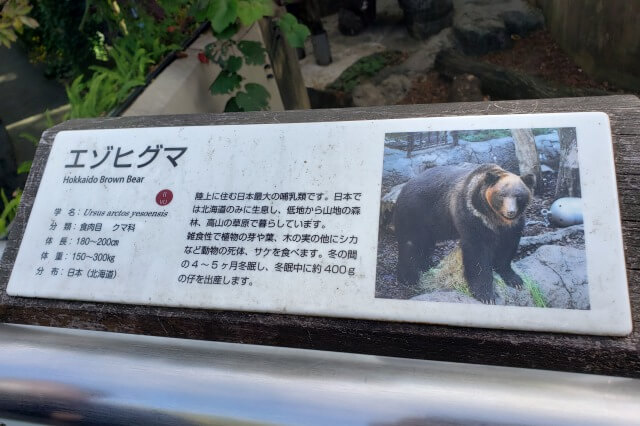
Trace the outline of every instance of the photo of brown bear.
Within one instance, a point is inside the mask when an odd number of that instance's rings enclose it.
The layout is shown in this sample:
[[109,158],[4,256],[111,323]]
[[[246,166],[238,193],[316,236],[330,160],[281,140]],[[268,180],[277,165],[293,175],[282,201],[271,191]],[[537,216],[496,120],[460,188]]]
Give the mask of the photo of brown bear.
[[[462,303],[476,303],[572,309],[589,309],[589,301],[582,219],[574,213],[581,206],[578,163],[568,163],[577,149],[575,128],[564,129],[532,129],[394,133],[386,134],[379,237],[376,297]],[[573,211],[558,209],[558,205],[572,206]]]
[[467,164],[458,166],[439,166],[429,169],[407,182],[397,199],[394,215],[394,221],[399,253],[397,272],[400,282],[416,285],[420,272],[427,271],[436,242],[459,239],[462,252],[464,275],[474,298],[486,303],[495,303],[492,271],[497,272],[508,285],[517,288],[522,288],[522,279],[512,270],[511,261],[515,255],[524,225],[524,211],[530,201],[532,189],[535,185],[535,175],[528,174],[522,178],[506,171],[494,164],[475,165]]

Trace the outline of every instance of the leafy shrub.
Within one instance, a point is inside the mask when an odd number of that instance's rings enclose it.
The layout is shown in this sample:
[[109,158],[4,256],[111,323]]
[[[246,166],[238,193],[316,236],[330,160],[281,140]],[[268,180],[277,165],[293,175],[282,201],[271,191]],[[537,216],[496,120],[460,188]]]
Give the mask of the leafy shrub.
[[152,2],[131,2],[126,9],[120,9],[118,1],[90,0],[38,0],[32,12],[33,17],[41,23],[39,28],[25,32],[23,39],[29,49],[31,60],[45,63],[47,75],[61,79],[72,79],[81,74],[88,74],[90,66],[107,60],[105,45],[116,43],[119,38],[129,36],[134,39],[157,61],[168,51],[177,48],[175,43],[181,41],[185,35],[193,30],[193,21],[188,19],[187,12],[190,2],[163,0],[158,7],[163,16],[156,19],[148,14],[145,9]]
[[94,47],[100,44],[99,31],[104,30],[103,15],[95,13],[88,13],[86,9],[91,2],[74,0],[38,0],[34,5],[32,16],[41,24],[38,28],[25,31],[22,38],[29,50],[31,59],[45,64],[45,72],[48,76],[58,78],[68,78],[86,71],[89,66],[97,62],[94,51]]
[[96,117],[104,115],[126,99],[132,89],[145,84],[145,77],[148,66],[154,62],[150,53],[143,48],[132,37],[125,37],[117,42],[115,46],[108,50],[108,55],[114,66],[110,68],[99,66],[91,66],[90,68],[94,73],[86,82],[83,74],[77,77],[67,89],[67,93],[71,105],[70,118]]
[[[237,41],[232,38],[242,26],[249,27],[264,16],[274,16],[273,2],[269,0],[205,0],[195,4],[192,10],[194,16],[198,21],[209,20],[216,40],[205,47],[201,61],[205,62],[210,61],[218,65],[222,69],[209,88],[212,95],[220,95],[233,94],[224,107],[226,112],[268,110],[270,94],[262,85],[255,83],[247,83],[242,87],[243,78],[238,72],[244,63],[251,65],[263,65],[265,61],[265,49],[260,43],[253,41]],[[295,47],[302,47],[310,32],[307,27],[299,23],[293,15],[286,13],[275,20],[289,44]]]
[[0,210],[0,238],[6,236],[8,231],[8,227],[11,222],[15,217],[19,203],[21,199],[22,192],[20,190],[16,190],[13,195],[12,199],[8,199],[4,191],[5,190],[0,189],[0,200],[3,207],[1,212]]
[[4,45],[5,47],[9,48],[11,44],[17,40],[17,35],[23,32],[25,27],[30,28],[38,28],[38,22],[27,15],[33,10],[28,0],[0,0],[0,45]]

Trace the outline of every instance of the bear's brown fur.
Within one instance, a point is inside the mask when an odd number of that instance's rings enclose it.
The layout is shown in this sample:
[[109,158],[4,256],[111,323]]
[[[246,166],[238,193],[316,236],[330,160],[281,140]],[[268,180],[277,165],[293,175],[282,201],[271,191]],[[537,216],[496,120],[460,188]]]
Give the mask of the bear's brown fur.
[[429,268],[432,253],[437,242],[459,238],[463,259],[464,275],[475,298],[485,303],[492,303],[496,300],[493,285],[493,271],[497,272],[511,287],[522,287],[522,280],[512,269],[511,262],[516,253],[524,224],[524,212],[532,196],[532,189],[535,185],[535,175],[520,177],[504,170],[495,164],[465,165],[432,167],[406,183],[397,199],[394,215],[394,222],[399,251],[397,273],[400,282],[415,285],[421,272]]

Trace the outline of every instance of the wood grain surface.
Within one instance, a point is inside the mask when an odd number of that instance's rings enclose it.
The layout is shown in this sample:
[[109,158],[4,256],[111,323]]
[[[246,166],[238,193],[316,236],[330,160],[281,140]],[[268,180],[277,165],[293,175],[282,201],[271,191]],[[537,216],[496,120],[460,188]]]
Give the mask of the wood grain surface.
[[[69,121],[47,131],[41,139],[7,248],[0,263],[0,322],[18,323],[233,342],[372,354],[413,358],[558,370],[635,377],[640,377],[640,102],[635,95],[602,97],[378,107],[359,109],[346,109],[143,117],[102,118]],[[287,123],[448,116],[569,112],[602,111],[609,115],[612,129],[628,279],[634,330],[627,338],[469,328],[407,323],[256,313],[65,301],[7,296],[6,286],[55,135],[62,130],[265,123]]]

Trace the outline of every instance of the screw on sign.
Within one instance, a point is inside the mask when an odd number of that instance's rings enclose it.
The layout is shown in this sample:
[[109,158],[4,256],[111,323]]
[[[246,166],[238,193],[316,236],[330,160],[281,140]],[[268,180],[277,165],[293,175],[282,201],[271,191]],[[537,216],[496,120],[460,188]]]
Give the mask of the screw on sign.
[[168,189],[164,189],[159,192],[156,196],[156,200],[157,204],[161,206],[165,206],[169,204],[172,200],[173,199],[173,195],[172,191]]

